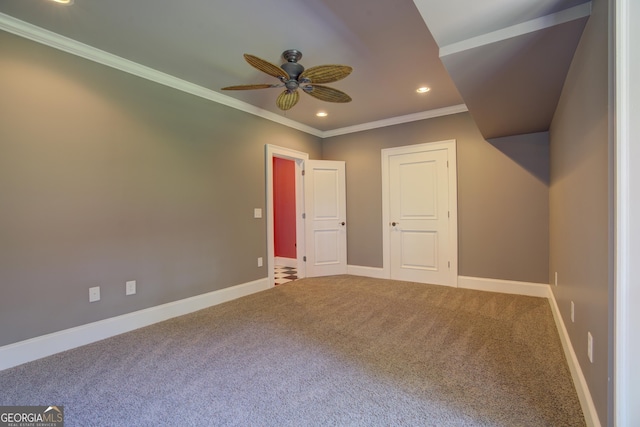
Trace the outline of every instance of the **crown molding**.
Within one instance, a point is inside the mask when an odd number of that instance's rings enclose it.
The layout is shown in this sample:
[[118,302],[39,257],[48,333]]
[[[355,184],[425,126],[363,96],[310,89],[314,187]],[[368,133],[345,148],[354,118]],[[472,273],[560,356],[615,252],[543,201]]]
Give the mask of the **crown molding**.
[[259,108],[247,103],[148,67],[101,50],[10,16],[0,12],[0,29],[71,54],[178,90],[187,93],[239,110],[246,112],[322,138],[322,131],[283,117],[269,111]]
[[439,53],[440,58],[453,54],[483,46],[541,30],[572,21],[590,16],[592,8],[591,2],[587,2],[558,12],[488,33],[465,40],[441,47]]
[[465,104],[460,104],[452,106],[436,109],[400,116],[380,120],[347,127],[340,128],[323,132],[323,138],[331,137],[389,126],[439,117],[456,114],[469,111]]
[[0,29],[19,36],[82,58],[152,81],[165,86],[245,112],[321,138],[329,137],[403,123],[431,118],[467,111],[466,106],[460,105],[406,115],[327,131],[323,131],[303,124],[228,96],[145,66],[61,35],[26,22],[0,12]]

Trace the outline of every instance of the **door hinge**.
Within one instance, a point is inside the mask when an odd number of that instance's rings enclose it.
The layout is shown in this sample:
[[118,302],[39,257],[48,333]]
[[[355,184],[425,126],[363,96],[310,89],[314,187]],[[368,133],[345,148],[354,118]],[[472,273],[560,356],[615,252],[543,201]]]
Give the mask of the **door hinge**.
[[448,218],[450,218],[450,211],[448,211]]
[[307,257],[305,256],[303,256],[303,262],[306,262],[307,261]]
[[306,219],[306,213],[302,213],[302,219]]
[[303,169],[301,173],[302,173],[302,176],[305,176],[305,170]]
[[447,168],[449,168],[449,162],[447,159],[447,163],[445,164],[447,164]]
[[450,270],[451,265],[450,261],[448,261],[448,267]]

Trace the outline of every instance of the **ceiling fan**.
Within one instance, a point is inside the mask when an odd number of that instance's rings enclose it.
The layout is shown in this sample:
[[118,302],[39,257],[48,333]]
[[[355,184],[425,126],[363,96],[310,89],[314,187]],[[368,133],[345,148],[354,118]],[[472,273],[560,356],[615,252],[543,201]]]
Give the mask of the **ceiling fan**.
[[351,97],[344,92],[320,84],[335,82],[348,76],[352,71],[352,67],[344,65],[321,65],[306,69],[297,62],[302,56],[301,52],[294,49],[283,51],[282,57],[287,61],[282,66],[278,66],[255,56],[248,54],[244,54],[245,60],[253,67],[280,80],[279,84],[252,84],[223,87],[222,90],[248,90],[281,87],[286,89],[277,97],[276,104],[281,110],[288,110],[297,104],[299,97],[299,88],[304,92],[320,100],[329,102],[344,103],[351,101]]

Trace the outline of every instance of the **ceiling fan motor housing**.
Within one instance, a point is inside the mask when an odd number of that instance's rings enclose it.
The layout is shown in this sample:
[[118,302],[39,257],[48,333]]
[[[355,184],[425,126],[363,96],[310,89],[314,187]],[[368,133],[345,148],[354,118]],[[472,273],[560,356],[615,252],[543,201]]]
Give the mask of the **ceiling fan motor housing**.
[[282,63],[281,68],[285,71],[286,71],[290,78],[291,79],[297,80],[300,75],[304,70],[304,68],[301,64],[290,62],[288,62],[283,64]]

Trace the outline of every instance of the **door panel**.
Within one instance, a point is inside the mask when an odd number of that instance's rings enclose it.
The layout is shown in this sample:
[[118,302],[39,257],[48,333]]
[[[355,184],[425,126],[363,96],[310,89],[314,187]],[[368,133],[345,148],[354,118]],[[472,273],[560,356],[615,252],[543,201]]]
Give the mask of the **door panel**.
[[411,230],[401,232],[400,262],[401,262],[400,268],[405,269],[411,269],[436,270],[438,265],[438,238],[437,233],[426,231],[419,231]]
[[339,244],[340,236],[338,230],[315,230],[314,238],[315,244],[314,250],[315,256],[315,265],[336,264],[340,262],[339,256],[340,256]]
[[311,170],[313,182],[313,186],[314,210],[313,215],[314,219],[323,220],[340,219],[338,211],[340,207],[339,199],[340,195],[338,169],[325,169],[318,166],[313,166]]
[[[398,168],[398,179],[401,181],[397,184],[400,192],[399,197],[399,209],[400,217],[406,219],[433,219],[437,214],[437,174],[436,163],[432,161],[414,163],[408,162],[403,163],[396,157],[393,158]],[[420,191],[416,191],[416,186],[421,187]]]
[[304,177],[305,193],[306,233],[307,237],[306,254],[307,260],[306,265],[308,277],[341,274],[347,273],[346,247],[346,194],[345,163],[338,161],[328,161],[310,160],[305,162],[305,173]]

